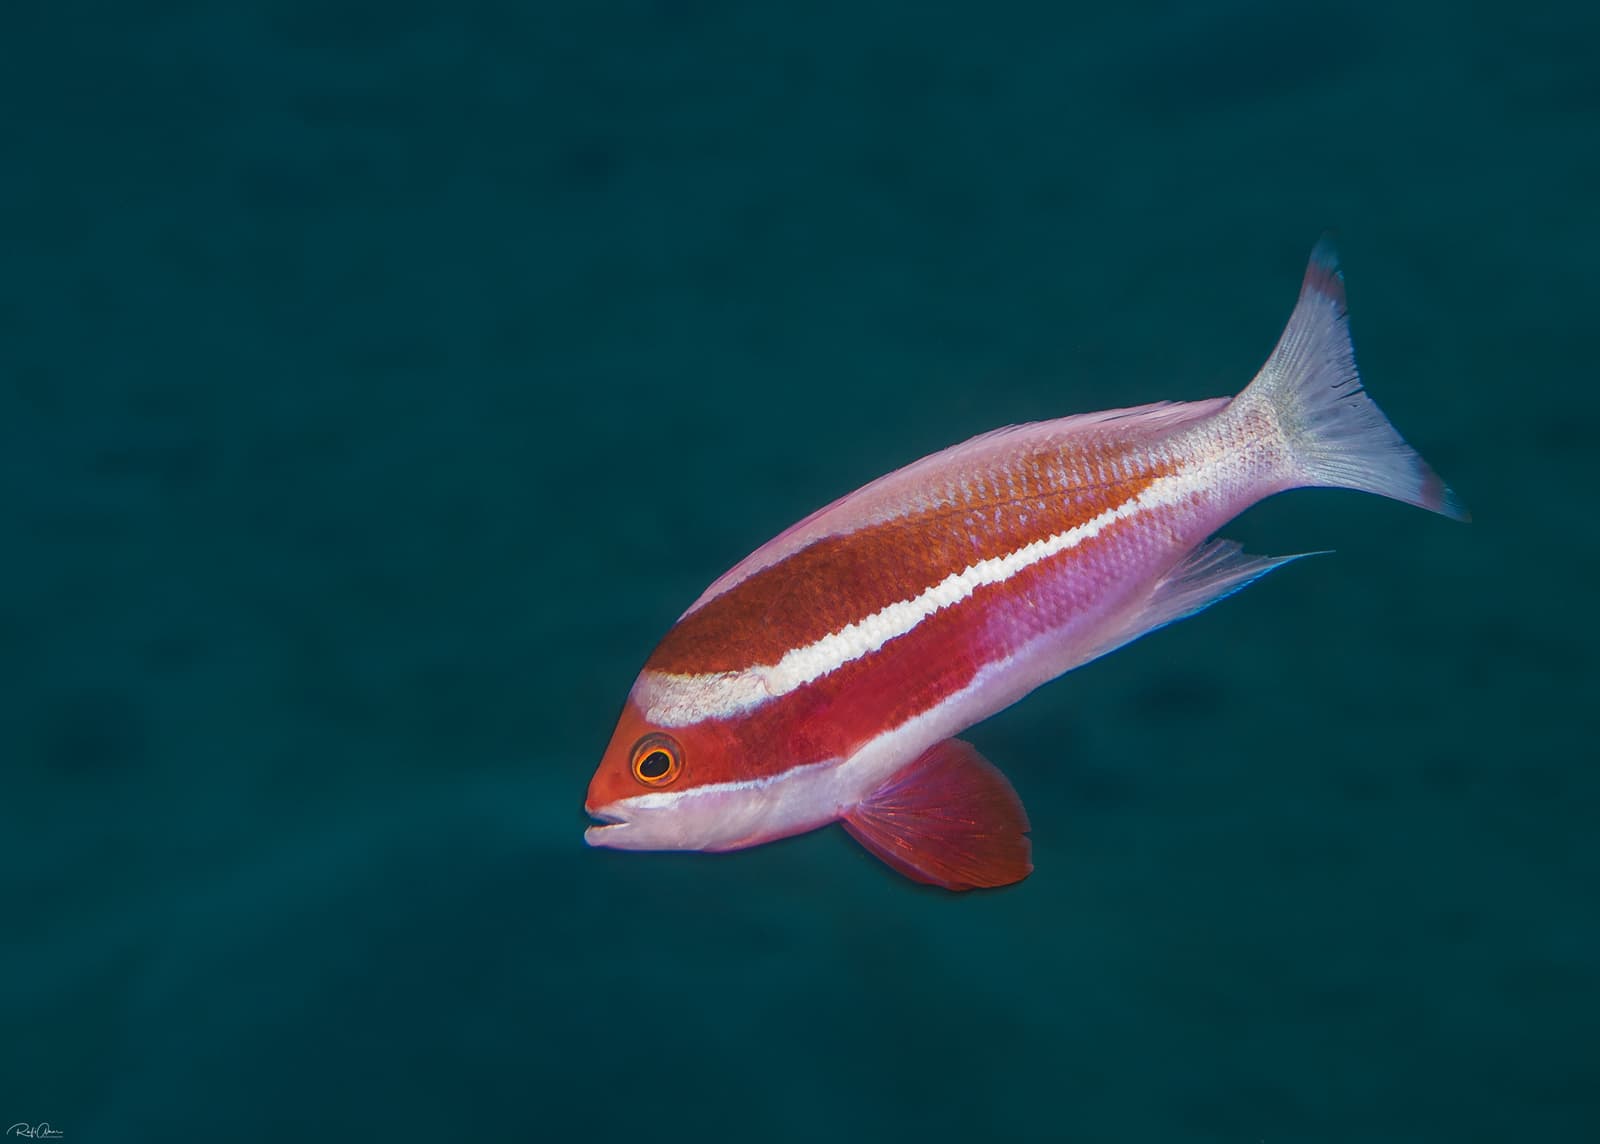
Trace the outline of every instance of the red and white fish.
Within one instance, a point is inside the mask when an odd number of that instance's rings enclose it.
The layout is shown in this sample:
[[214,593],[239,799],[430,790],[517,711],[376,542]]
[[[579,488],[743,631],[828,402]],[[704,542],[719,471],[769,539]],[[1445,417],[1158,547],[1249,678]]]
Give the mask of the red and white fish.
[[737,850],[839,822],[869,850],[909,878],[954,890],[1009,884],[1031,873],[1028,819],[1008,780],[957,734],[1067,671],[1204,608],[1296,557],[1252,557],[1210,534],[1249,506],[1282,490],[1310,486],[1362,489],[1464,520],[1455,498],[1364,392],[1355,367],[1336,255],[1325,240],[1313,253],[1295,310],[1265,366],[1237,397],[1141,406],[999,429],[915,462],[823,508],[767,543],[711,585],[666,635],[639,675],[587,795],[589,845],[622,849]]

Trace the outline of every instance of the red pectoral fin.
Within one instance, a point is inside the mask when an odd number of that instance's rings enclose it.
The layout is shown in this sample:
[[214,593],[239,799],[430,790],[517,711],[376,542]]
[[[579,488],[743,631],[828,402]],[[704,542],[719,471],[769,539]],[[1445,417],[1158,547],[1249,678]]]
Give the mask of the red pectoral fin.
[[899,771],[844,818],[845,829],[871,852],[908,878],[952,890],[1001,886],[1019,881],[1032,872],[1027,817],[1021,802],[1006,777],[966,742],[952,739],[939,743]]

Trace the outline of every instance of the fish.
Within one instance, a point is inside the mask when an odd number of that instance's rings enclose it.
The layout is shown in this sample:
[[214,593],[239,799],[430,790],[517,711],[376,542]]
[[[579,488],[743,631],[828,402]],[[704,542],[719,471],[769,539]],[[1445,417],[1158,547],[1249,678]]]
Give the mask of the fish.
[[1258,556],[1212,534],[1266,496],[1304,486],[1369,492],[1465,521],[1462,503],[1392,425],[1364,388],[1356,368],[1342,274],[1331,239],[1314,248],[1292,314],[1261,371],[1234,397],[1150,404],[1003,427],[913,462],[827,505],[776,536],[712,583],[671,628],[643,665],[587,791],[588,845],[623,850],[735,851],[838,823],[868,851],[913,881],[957,891],[1012,885],[1032,873],[1029,818],[1010,781],[960,734],[1061,675],[1174,622],[1194,615],[1303,555]]

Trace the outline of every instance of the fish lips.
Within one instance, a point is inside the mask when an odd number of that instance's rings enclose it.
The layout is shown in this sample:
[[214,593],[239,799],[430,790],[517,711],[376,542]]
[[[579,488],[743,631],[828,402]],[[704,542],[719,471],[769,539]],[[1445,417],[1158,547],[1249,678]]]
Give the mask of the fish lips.
[[627,816],[614,805],[600,808],[585,807],[585,813],[601,825],[589,826],[584,833],[584,840],[590,847],[604,847],[612,844],[612,839],[605,836],[624,831],[629,824]]

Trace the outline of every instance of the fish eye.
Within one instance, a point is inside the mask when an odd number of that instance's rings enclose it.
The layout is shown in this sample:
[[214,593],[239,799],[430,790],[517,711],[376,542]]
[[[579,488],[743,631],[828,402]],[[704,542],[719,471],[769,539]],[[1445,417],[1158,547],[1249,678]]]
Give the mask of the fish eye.
[[652,734],[644,737],[635,744],[631,754],[631,767],[635,778],[646,785],[657,787],[667,785],[676,779],[681,771],[683,759],[680,745],[668,735]]

